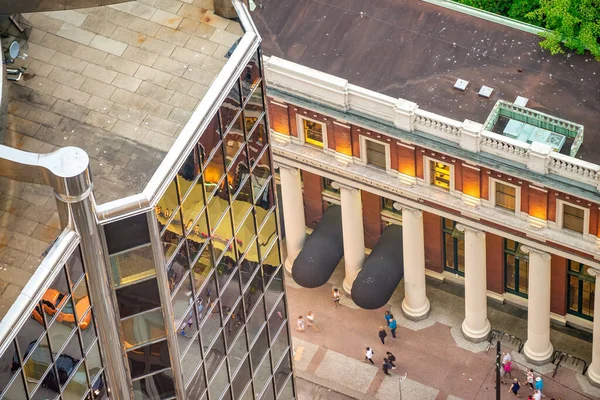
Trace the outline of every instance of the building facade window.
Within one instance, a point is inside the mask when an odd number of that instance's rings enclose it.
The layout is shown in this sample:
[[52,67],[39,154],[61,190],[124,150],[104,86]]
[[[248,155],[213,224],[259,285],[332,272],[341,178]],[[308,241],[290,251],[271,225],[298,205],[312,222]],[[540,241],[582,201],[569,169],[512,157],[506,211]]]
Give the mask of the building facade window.
[[528,296],[528,278],[529,256],[522,251],[522,246],[518,242],[508,239],[504,239],[504,258],[505,280],[505,291],[519,296],[526,297]]
[[464,258],[464,233],[456,229],[456,222],[449,219],[443,218],[442,221],[444,260],[445,260],[444,269],[448,271],[464,277],[464,267],[465,263]]
[[495,205],[496,207],[511,211],[516,211],[517,197],[517,187],[496,181],[495,184]]
[[562,207],[562,228],[575,232],[580,233],[584,233],[585,222],[585,209],[583,208],[572,205],[563,202]]
[[383,197],[381,198],[382,204],[382,210],[383,210],[395,213],[401,213],[401,211],[394,208],[393,204],[394,206],[395,201],[390,199],[384,198]]
[[333,182],[335,182],[331,179],[326,178],[322,178],[323,190],[333,193],[340,193],[340,189],[339,188],[337,189],[333,187]]
[[372,140],[367,139],[365,140],[366,160],[366,164],[382,169],[386,169],[387,165],[387,153],[385,144],[377,142]]
[[446,164],[440,162],[434,161],[430,161],[430,184],[450,192],[451,182],[451,173],[450,166]]
[[582,263],[568,260],[568,277],[569,281],[568,292],[568,312],[570,313],[589,320],[593,320],[594,312],[595,284],[595,277],[588,274],[588,266]]
[[325,129],[322,123],[304,118],[302,118],[302,125],[303,135],[305,142],[315,146],[323,148],[324,146],[324,137]]

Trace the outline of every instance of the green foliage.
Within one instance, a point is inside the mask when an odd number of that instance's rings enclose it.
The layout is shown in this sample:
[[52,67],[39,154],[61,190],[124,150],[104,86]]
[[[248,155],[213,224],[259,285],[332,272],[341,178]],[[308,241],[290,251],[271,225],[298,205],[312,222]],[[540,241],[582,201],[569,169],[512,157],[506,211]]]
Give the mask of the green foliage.
[[511,18],[522,21],[528,23],[534,24],[537,22],[530,17],[526,16],[531,12],[539,8],[539,0],[513,0],[511,5],[506,15]]
[[459,2],[470,6],[488,11],[494,13],[502,15],[506,15],[511,6],[512,0],[459,0]]

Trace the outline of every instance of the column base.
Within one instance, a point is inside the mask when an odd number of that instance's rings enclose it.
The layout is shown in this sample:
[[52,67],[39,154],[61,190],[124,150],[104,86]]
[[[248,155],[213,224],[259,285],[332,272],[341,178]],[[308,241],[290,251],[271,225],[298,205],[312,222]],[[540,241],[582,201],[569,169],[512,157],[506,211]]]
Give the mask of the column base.
[[351,290],[353,282],[353,281],[349,283],[347,280],[347,278],[345,278],[343,282],[342,287],[345,293],[349,296],[351,296]]
[[594,363],[592,363],[588,369],[587,374],[588,379],[591,384],[596,387],[600,387],[600,375],[594,371],[595,367]]
[[293,261],[291,261],[289,257],[287,257],[284,263],[284,267],[286,271],[287,272],[291,275],[292,273]]
[[468,327],[466,323],[466,319],[462,322],[461,330],[464,338],[469,341],[475,343],[479,343],[487,340],[491,327],[490,321],[486,319],[485,326],[481,329],[475,330]]
[[530,349],[530,344],[529,338],[525,344],[523,349],[523,353],[527,361],[535,365],[542,365],[547,363],[550,361],[553,351],[553,347],[551,343],[547,349],[542,352],[535,352]]
[[405,317],[410,320],[415,321],[419,321],[427,318],[431,310],[430,302],[427,297],[425,304],[421,307],[417,309],[413,309],[408,307],[406,303],[406,297],[402,303],[402,311]]

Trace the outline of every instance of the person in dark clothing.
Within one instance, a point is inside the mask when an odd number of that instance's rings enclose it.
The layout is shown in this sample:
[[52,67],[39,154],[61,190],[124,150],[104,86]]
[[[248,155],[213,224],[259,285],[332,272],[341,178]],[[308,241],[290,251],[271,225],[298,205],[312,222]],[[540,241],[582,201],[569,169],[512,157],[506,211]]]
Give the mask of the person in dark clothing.
[[396,358],[390,351],[386,352],[386,358],[387,358],[390,365],[391,365],[392,369],[395,369],[396,367],[394,363],[394,362],[396,359]]
[[387,337],[387,334],[384,327],[382,325],[379,329],[379,331],[378,335],[383,345],[385,345],[385,337]]
[[393,338],[397,338],[396,337],[397,321],[394,318],[392,314],[391,317],[391,318],[388,324],[388,328],[389,327]]
[[386,358],[384,358],[382,366],[383,372],[387,375],[392,375],[389,373],[389,369],[391,369],[391,366],[388,359]]

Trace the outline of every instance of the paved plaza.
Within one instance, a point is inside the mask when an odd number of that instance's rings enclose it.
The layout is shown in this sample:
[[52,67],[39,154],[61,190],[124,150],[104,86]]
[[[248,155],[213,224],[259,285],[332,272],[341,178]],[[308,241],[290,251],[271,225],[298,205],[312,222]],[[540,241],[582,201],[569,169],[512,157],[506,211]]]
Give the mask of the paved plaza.
[[[495,400],[494,351],[484,352],[488,342],[473,344],[463,339],[460,328],[464,315],[464,301],[460,294],[460,288],[447,284],[428,282],[427,292],[433,308],[429,318],[419,322],[408,321],[402,315],[403,284],[400,285],[387,306],[398,320],[397,340],[390,337],[389,329],[385,347],[381,344],[377,335],[378,327],[385,324],[383,316],[385,308],[374,310],[359,309],[349,297],[343,297],[340,305],[336,310],[331,300],[332,287],[341,287],[344,265],[340,265],[327,285],[316,289],[301,288],[287,275],[287,289],[291,324],[294,329],[297,316],[311,311],[315,312],[319,333],[307,327],[306,333],[292,329],[295,354],[295,369],[297,376],[355,399],[396,400],[400,398],[400,375],[407,372],[407,378],[402,381],[402,400]],[[525,368],[532,367],[536,373],[543,376],[547,398],[570,400],[600,399],[600,389],[591,386],[578,368],[568,365],[560,369],[556,377],[552,378],[552,364],[537,366],[530,365],[511,343],[503,343],[503,349],[511,352],[516,366],[513,374],[521,380],[525,380]],[[525,313],[510,306],[489,304],[488,313],[493,329],[500,329],[524,339],[527,331]],[[556,349],[566,351],[590,361],[591,356],[591,342],[587,335],[568,328],[552,329],[551,338]],[[390,351],[397,356],[396,368],[389,377],[384,375],[381,364],[386,351]],[[363,361],[366,345],[374,349],[375,367]],[[502,399],[509,399],[508,386],[502,385]],[[300,390],[300,400],[314,399],[310,395]],[[522,387],[521,398],[525,398],[532,392]]]

